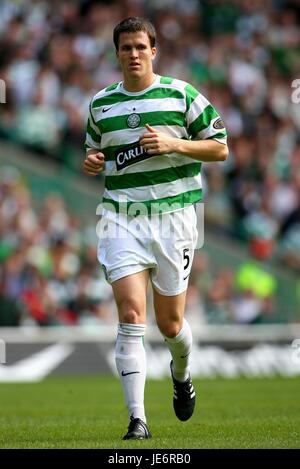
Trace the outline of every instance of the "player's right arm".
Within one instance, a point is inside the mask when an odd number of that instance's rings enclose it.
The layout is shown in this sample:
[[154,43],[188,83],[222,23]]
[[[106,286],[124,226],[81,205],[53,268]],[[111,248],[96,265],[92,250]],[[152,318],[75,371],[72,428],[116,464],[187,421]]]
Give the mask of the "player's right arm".
[[92,108],[92,101],[89,107],[89,109],[86,132],[86,139],[85,143],[86,153],[86,157],[83,164],[83,172],[90,176],[95,176],[104,170],[105,155],[101,151],[101,133],[93,115]]

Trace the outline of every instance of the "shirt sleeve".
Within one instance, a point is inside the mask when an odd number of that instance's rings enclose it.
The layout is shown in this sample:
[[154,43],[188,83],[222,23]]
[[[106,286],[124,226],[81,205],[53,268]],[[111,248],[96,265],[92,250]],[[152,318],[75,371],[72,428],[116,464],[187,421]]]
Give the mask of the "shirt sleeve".
[[88,116],[86,130],[86,138],[84,146],[86,150],[93,149],[101,150],[101,133],[99,128],[96,123],[92,112],[92,108],[91,103],[90,103]]
[[216,109],[211,104],[206,98],[193,87],[189,84],[185,87],[186,97],[186,116],[188,132],[192,140],[209,139],[213,139],[221,143],[226,144],[227,142],[227,132],[223,121]]

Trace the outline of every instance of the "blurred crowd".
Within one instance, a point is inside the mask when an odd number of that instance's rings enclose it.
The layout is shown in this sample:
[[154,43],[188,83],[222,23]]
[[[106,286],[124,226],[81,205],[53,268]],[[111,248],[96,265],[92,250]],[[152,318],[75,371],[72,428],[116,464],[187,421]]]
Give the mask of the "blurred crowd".
[[[6,83],[6,103],[0,105],[0,136],[64,161],[64,154],[83,148],[87,110],[91,97],[100,89],[121,79],[112,42],[112,31],[118,20],[131,15],[148,16],[155,24],[158,34],[158,56],[154,67],[158,73],[183,79],[191,83],[215,105],[225,122],[229,136],[230,157],[225,164],[203,165],[207,221],[228,235],[248,242],[251,253],[258,259],[275,261],[297,273],[300,269],[300,94],[296,86],[300,78],[300,0],[129,0],[110,1],[80,0],[1,0],[0,5],[0,79]],[[73,269],[80,281],[75,280],[70,288],[75,304],[86,279],[99,281],[93,248],[85,246],[80,237],[79,222],[70,216],[61,199],[50,195],[40,215],[34,212],[27,187],[7,195],[5,182],[0,206],[7,216],[0,220],[0,230],[8,231],[8,242],[14,242],[14,229],[25,230],[26,246],[19,248],[6,258],[5,270],[22,271],[22,281],[30,278],[44,290],[60,291],[48,278],[61,276],[60,261],[68,269]],[[48,280],[31,264],[21,265],[25,258],[38,259],[29,226],[35,226],[37,236],[43,247]],[[53,226],[62,217],[72,236],[58,236]],[[105,300],[107,292],[103,286],[104,300],[95,313],[99,318],[107,314]],[[72,321],[74,308],[60,311],[61,320]],[[225,288],[233,275],[223,272],[219,283]],[[50,312],[57,309],[45,293],[44,299]],[[270,303],[260,299],[258,309],[271,309]],[[241,308],[231,303],[230,311]],[[7,278],[1,278],[2,291]],[[210,298],[209,287],[205,293]]]
[[[9,166],[0,166],[0,326],[34,325],[41,326],[78,325],[85,326],[115,323],[117,313],[113,299],[111,287],[107,284],[97,260],[97,239],[95,225],[85,225],[66,207],[63,198],[55,193],[49,194],[40,204],[38,208],[34,205],[31,191],[18,170]],[[234,323],[255,323],[274,319],[274,298],[276,291],[276,280],[256,264],[242,264],[236,272],[228,267],[215,271],[206,252],[196,250],[187,298],[187,316],[192,324],[211,323],[223,324]],[[148,302],[149,322],[154,321],[152,297],[149,289]]]
[[47,196],[38,210],[33,206],[31,193],[18,170],[12,167],[2,167],[0,181],[0,326],[31,325],[85,325],[101,323],[115,319],[110,287],[104,278],[97,260],[96,243],[96,232],[94,226],[85,226],[69,211],[60,195],[54,193]]

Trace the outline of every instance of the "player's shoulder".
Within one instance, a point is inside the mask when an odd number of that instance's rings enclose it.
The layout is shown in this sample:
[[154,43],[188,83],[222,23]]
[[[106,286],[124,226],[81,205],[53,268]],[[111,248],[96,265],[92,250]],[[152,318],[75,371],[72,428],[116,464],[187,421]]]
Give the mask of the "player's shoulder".
[[91,102],[91,103],[92,108],[95,104],[98,105],[100,104],[102,100],[118,91],[120,85],[120,81],[116,83],[112,84],[104,88],[99,91],[92,97]]
[[194,88],[193,86],[186,81],[177,78],[165,76],[161,76],[160,79],[160,84],[164,86],[176,89],[181,92],[185,95],[189,90],[189,89]]

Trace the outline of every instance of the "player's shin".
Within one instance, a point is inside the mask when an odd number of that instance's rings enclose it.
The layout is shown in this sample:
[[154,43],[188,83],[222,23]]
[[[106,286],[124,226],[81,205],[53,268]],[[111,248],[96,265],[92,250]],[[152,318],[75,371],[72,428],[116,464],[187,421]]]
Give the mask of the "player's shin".
[[179,333],[175,337],[171,338],[165,337],[165,340],[172,356],[172,369],[173,375],[177,380],[182,382],[186,381],[189,377],[189,364],[190,354],[192,346],[192,335],[190,327],[188,323],[184,317],[182,328]]
[[118,334],[116,343],[115,354],[116,364],[123,388],[126,403],[129,415],[135,418],[139,418],[146,422],[144,406],[144,391],[146,375],[146,356],[143,341],[146,326],[142,324],[130,324],[120,323],[118,327]]

